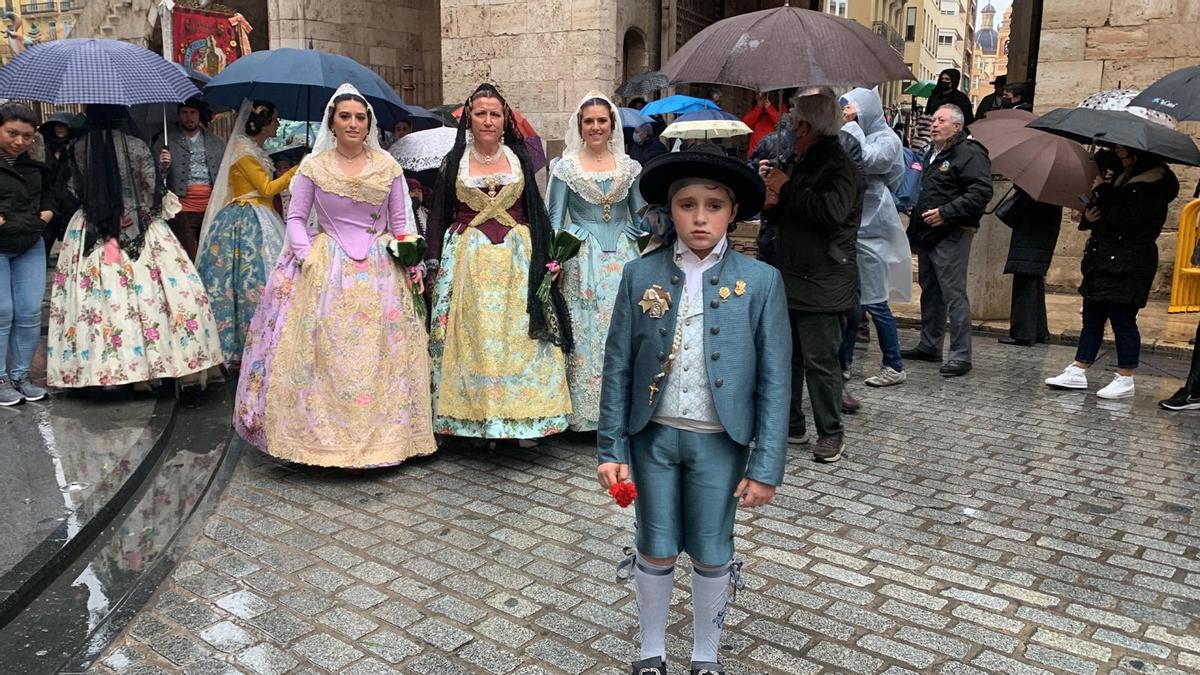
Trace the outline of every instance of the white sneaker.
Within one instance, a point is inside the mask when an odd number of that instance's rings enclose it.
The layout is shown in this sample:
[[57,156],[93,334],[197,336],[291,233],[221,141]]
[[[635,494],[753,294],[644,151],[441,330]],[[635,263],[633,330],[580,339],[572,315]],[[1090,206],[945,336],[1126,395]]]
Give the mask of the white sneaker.
[[868,378],[864,382],[866,385],[874,387],[884,387],[896,385],[904,383],[907,379],[907,375],[905,371],[898,371],[884,365],[881,369],[878,375]]
[[1045,384],[1053,388],[1066,389],[1087,389],[1088,385],[1085,369],[1080,368],[1072,364],[1065,369],[1060,375],[1045,379]]
[[1098,397],[1106,399],[1120,399],[1133,397],[1135,393],[1135,385],[1133,376],[1124,376],[1117,373],[1113,380],[1106,386],[1097,392]]

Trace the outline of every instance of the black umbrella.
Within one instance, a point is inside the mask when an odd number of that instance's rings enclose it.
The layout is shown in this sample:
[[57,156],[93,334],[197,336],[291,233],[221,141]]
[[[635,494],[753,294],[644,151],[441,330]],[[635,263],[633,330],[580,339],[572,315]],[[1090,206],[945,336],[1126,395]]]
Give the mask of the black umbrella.
[[1191,66],[1172,72],[1149,86],[1131,101],[1131,105],[1159,111],[1180,120],[1200,120],[1200,66]]
[[701,83],[731,85],[763,92],[802,86],[870,86],[893,80],[917,80],[901,56],[883,37],[854,21],[825,13],[786,6],[738,15],[717,22],[704,29],[680,48],[661,69],[672,84]]
[[1126,111],[1102,110],[1087,108],[1060,108],[1052,111],[1032,121],[1025,126],[1043,130],[1081,142],[1110,146],[1119,145],[1154,155],[1168,162],[1200,166],[1200,151],[1190,137],[1163,125],[1148,120]]
[[627,98],[649,95],[669,86],[669,77],[657,71],[648,71],[630,77],[618,87],[616,91],[617,95]]

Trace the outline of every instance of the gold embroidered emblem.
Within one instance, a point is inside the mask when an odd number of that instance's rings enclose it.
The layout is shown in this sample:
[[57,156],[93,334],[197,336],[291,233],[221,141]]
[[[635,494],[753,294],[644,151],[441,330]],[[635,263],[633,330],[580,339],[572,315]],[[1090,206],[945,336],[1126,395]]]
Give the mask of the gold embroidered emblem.
[[727,301],[731,294],[729,287],[720,287],[718,294],[722,302]]
[[738,280],[735,285],[734,290],[734,294],[740,297],[745,293],[747,286],[745,280]]
[[656,284],[644,291],[642,299],[639,304],[644,313],[648,313],[651,318],[657,319],[661,319],[670,308],[670,294],[660,286]]

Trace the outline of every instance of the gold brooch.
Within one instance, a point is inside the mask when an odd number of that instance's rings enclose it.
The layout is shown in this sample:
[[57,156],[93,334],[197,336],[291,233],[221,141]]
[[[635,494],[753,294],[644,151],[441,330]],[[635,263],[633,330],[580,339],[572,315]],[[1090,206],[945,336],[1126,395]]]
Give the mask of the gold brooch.
[[738,280],[735,285],[734,290],[734,294],[740,297],[745,293],[747,286],[745,280]]
[[720,287],[718,294],[722,302],[727,301],[730,296],[730,291],[728,287]]
[[670,294],[660,286],[656,284],[644,291],[642,299],[639,304],[644,313],[648,313],[652,319],[661,319],[670,308]]

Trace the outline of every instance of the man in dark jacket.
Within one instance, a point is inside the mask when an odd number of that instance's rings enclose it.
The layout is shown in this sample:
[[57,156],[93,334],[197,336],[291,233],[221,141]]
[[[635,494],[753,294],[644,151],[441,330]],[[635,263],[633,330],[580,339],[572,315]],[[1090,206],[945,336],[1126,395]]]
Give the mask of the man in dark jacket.
[[30,158],[28,152],[34,141],[36,123],[33,112],[22,104],[8,103],[0,106],[0,406],[10,406],[25,401],[35,401],[45,397],[46,391],[32,383],[28,377],[40,336],[42,299],[45,292],[46,262],[42,233],[54,215],[54,197],[48,186],[48,171],[45,165]]
[[964,118],[963,126],[969,126],[974,120],[970,98],[958,88],[961,81],[961,73],[958,69],[949,68],[942,71],[939,76],[938,83],[928,100],[925,110],[925,115],[932,115],[945,104],[952,104],[959,108]]
[[172,231],[192,260],[196,258],[200,232],[206,208],[219,172],[225,148],[225,141],[207,131],[205,127],[209,115],[207,105],[197,99],[190,99],[178,105],[178,127],[169,131],[164,147],[161,138],[155,148],[161,170],[166,172],[167,188],[180,198],[182,209],[169,223]]
[[910,217],[908,232],[910,242],[918,254],[921,313],[921,338],[916,348],[901,352],[904,360],[941,362],[947,315],[950,323],[951,354],[940,371],[945,376],[965,375],[971,368],[971,331],[970,310],[966,287],[971,241],[993,193],[990,162],[987,151],[983,146],[967,137],[963,127],[963,112],[954,105],[945,105],[934,112],[931,130],[932,143],[923,164],[921,193]]
[[766,215],[776,228],[776,263],[783,277],[788,301],[793,340],[792,399],[789,442],[804,443],[808,440],[801,404],[804,384],[808,386],[818,438],[814,455],[819,461],[832,462],[840,459],[844,448],[841,415],[843,382],[838,355],[848,310],[858,304],[857,237],[864,192],[857,167],[838,141],[842,118],[836,99],[821,94],[794,98],[790,118],[795,134],[795,163],[789,175],[765,162],[759,166],[768,188]]
[[653,134],[653,124],[644,124],[633,130],[631,142],[627,150],[628,156],[643,165],[649,162],[653,158],[668,152],[666,146]]
[[988,112],[1002,108],[1003,91],[1007,83],[1007,75],[998,75],[991,83],[994,88],[994,92],[988,94],[982,98],[977,108],[974,116],[976,120],[983,119]]
[[999,343],[1022,346],[1048,342],[1049,335],[1045,298],[1045,278],[1058,240],[1063,207],[1035,201],[1017,187],[1013,199],[1017,200],[1010,211],[1012,215],[1001,220],[1013,229],[1004,273],[1013,275],[1011,297],[1010,329],[1008,336],[999,338]]
[[1016,109],[1033,112],[1033,82],[1017,82],[1005,86],[1002,96],[1000,107],[1004,109]]

